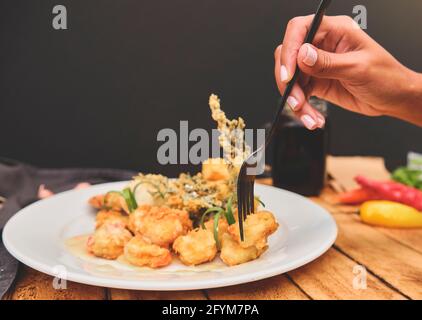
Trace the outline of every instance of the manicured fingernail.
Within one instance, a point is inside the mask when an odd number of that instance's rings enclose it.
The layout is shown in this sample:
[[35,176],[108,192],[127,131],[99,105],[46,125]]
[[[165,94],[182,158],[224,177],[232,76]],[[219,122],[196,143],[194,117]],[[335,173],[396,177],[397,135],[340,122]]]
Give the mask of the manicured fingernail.
[[315,120],[310,116],[308,115],[303,115],[301,118],[301,120],[307,128],[311,130],[316,128],[317,124]]
[[295,111],[296,111],[299,104],[299,103],[296,98],[292,97],[294,96],[289,96],[287,100],[287,103],[292,110]]
[[308,45],[306,45],[307,50],[305,58],[303,59],[303,63],[311,67],[312,67],[316,64],[318,56],[317,52],[316,51],[312,46]]
[[281,67],[281,71],[280,75],[281,79],[283,82],[287,82],[288,80],[288,73],[287,69],[283,64]]
[[317,120],[318,126],[319,128],[323,128],[325,125],[325,118],[323,116],[317,115]]

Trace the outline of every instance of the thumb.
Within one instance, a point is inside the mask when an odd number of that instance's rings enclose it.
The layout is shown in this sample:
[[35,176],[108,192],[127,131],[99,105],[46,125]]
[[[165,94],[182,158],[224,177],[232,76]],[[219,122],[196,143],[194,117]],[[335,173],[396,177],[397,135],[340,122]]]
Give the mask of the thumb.
[[354,64],[354,58],[348,53],[340,54],[328,52],[317,48],[310,44],[305,44],[300,47],[297,63],[298,62],[299,69],[306,74],[316,77],[323,78],[342,79],[351,74],[350,71]]

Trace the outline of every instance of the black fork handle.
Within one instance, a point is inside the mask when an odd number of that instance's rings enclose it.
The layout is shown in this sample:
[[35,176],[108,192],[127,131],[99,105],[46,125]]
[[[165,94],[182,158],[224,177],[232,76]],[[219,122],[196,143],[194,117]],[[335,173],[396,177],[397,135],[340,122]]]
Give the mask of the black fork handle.
[[[266,138],[265,143],[266,148],[271,141],[278,127],[279,122],[281,118],[282,113],[293,88],[296,82],[300,72],[298,66],[296,66],[296,70],[291,80],[288,84],[282,97],[282,99],[277,112],[275,120]],[[319,28],[326,11],[331,3],[331,0],[322,0],[320,3],[309,30],[304,43],[312,43]]]

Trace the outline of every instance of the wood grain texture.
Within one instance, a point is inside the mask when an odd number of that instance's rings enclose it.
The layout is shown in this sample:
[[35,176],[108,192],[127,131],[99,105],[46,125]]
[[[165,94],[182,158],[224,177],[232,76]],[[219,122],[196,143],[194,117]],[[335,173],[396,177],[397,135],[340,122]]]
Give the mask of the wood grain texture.
[[357,215],[343,214],[333,214],[339,227],[339,235],[336,242],[336,246],[343,252],[349,256],[358,263],[363,265],[381,279],[409,297],[415,299],[422,299],[422,254],[406,246],[395,240],[373,227],[363,224]]
[[412,249],[422,254],[422,229],[392,229],[386,228],[376,227],[376,229],[385,234],[391,238]]
[[102,300],[106,299],[106,290],[105,288],[86,285],[73,282],[67,281],[67,288],[59,290],[53,288],[53,277],[47,275],[25,266],[21,266],[15,286],[9,297],[13,300],[92,300]]
[[335,157],[329,156],[327,159],[327,172],[333,177],[335,181],[341,185],[344,191],[352,190],[358,187],[358,185],[354,179],[356,175],[363,175],[369,178],[379,180],[387,180],[390,178],[390,174],[385,167],[384,159],[380,158],[364,157]]
[[393,300],[401,300],[406,298],[396,291],[390,288],[377,278],[370,274],[366,273],[366,288],[360,287],[356,285],[360,279],[355,276],[361,276],[359,269],[356,269],[357,264],[352,260],[343,255],[343,254],[332,248],[320,258],[307,265],[289,273],[289,275],[298,286],[302,288],[312,299],[321,300],[359,299],[364,300],[374,299]]
[[206,290],[210,299],[221,300],[232,300],[236,299],[243,300],[254,300],[252,299],[261,300],[308,300],[309,298],[295,285],[284,275],[274,277],[250,283],[222,288],[212,289]]
[[143,291],[131,290],[113,289],[109,289],[109,298],[113,300],[166,300],[170,299],[179,300],[205,300],[206,296],[203,291],[198,290],[188,291]]

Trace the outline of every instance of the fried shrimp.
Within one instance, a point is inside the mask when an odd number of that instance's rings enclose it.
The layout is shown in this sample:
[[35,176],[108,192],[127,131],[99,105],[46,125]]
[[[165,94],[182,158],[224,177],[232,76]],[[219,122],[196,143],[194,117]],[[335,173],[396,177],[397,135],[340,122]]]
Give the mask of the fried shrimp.
[[227,233],[225,233],[222,238],[222,245],[220,257],[222,261],[226,264],[230,266],[241,264],[249,261],[257,259],[266,249],[266,247],[259,249],[255,246],[251,246],[244,249],[236,240],[234,240],[232,236]]
[[95,228],[97,229],[101,227],[106,221],[113,220],[117,220],[123,222],[126,227],[128,223],[128,216],[124,215],[119,211],[111,210],[101,210],[97,213],[96,218],[96,223]]
[[107,259],[114,260],[123,253],[124,247],[130,240],[132,238],[132,234],[125,228],[125,225],[122,221],[113,219],[105,221],[103,225],[95,231],[93,235],[88,238],[87,245],[88,251],[96,256],[101,257]]
[[230,179],[230,174],[228,166],[225,160],[220,158],[212,158],[207,160],[202,163],[202,174],[205,180],[212,181],[226,180]]
[[[227,233],[229,225],[228,224],[226,219],[224,218],[220,218],[218,222],[218,239],[220,243],[222,243],[222,239],[224,234]],[[210,220],[204,223],[206,230],[213,232],[214,226],[214,219],[210,219]]]
[[173,243],[175,239],[181,235],[185,235],[188,231],[192,229],[192,223],[187,212],[183,210],[173,209],[163,206],[160,207],[147,205],[141,206],[130,215],[129,220],[129,228],[132,232],[145,238],[154,244],[167,248]]
[[88,202],[91,206],[97,209],[103,209],[105,208],[117,211],[125,211],[127,214],[129,211],[127,205],[124,199],[119,193],[115,192],[109,192],[109,193],[97,195],[90,198]]
[[212,232],[205,229],[199,229],[201,228],[191,231],[186,235],[178,237],[173,244],[173,248],[176,253],[178,253],[180,260],[186,265],[196,265],[211,261],[213,260],[217,252],[217,248],[215,240]]
[[152,268],[157,268],[166,266],[170,264],[172,260],[172,257],[170,251],[157,245],[146,242],[142,237],[138,235],[132,238],[126,245],[124,249],[124,256],[129,263],[138,266],[146,266]]
[[237,223],[232,225],[228,227],[228,232],[239,244],[243,248],[247,248],[252,246],[256,246],[259,250],[267,246],[267,238],[278,229],[278,224],[275,219],[272,213],[265,211],[261,211],[254,214],[248,216],[244,223],[244,241],[240,241],[239,227]]
[[256,259],[265,252],[268,247],[267,240],[268,236],[275,232],[278,228],[278,224],[272,214],[266,211],[262,211],[248,216],[244,223],[244,231],[245,237],[244,242],[240,240],[238,224],[234,224],[228,227],[227,231],[229,231],[222,236],[222,245],[220,258],[229,266],[240,264]]

